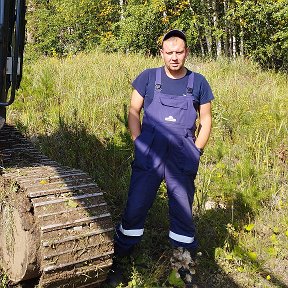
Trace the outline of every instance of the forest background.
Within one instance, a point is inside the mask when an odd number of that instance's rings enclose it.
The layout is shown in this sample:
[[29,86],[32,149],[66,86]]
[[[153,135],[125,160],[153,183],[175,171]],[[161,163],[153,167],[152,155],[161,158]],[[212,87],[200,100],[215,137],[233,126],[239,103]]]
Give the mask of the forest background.
[[234,58],[238,55],[249,57],[259,62],[262,66],[284,70],[288,70],[288,5],[287,0],[207,0],[103,0],[99,1],[89,0],[28,0],[28,43],[32,43],[35,51],[49,55],[65,55],[85,50],[91,50],[100,45],[103,50],[111,52],[119,51],[143,53],[147,55],[155,55],[164,32],[171,28],[181,29],[186,32],[189,46],[194,55],[205,57],[217,57],[224,56]]

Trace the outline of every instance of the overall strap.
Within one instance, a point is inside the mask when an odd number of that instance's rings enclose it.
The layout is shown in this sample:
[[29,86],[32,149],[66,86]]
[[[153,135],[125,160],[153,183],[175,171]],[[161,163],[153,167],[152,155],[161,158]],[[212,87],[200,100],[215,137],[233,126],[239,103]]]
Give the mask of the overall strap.
[[188,96],[192,96],[193,89],[194,83],[194,74],[192,71],[190,75],[189,75],[186,91],[186,95]]
[[[186,91],[186,95],[188,96],[192,96],[192,94],[194,83],[194,74],[192,71],[188,78],[188,81]],[[162,90],[161,77],[161,71],[162,67],[160,67],[156,69],[156,74],[155,87],[155,91],[160,91]]]
[[162,67],[160,67],[156,69],[156,74],[155,87],[155,91],[161,91],[162,88],[160,87],[162,86],[161,83],[161,71]]

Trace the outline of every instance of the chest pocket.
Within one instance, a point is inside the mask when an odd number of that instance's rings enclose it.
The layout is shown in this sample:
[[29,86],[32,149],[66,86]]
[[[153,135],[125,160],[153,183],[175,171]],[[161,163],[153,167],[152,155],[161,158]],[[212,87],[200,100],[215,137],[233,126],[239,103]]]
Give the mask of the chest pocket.
[[181,124],[185,124],[186,117],[188,109],[188,98],[184,96],[177,96],[173,97],[169,96],[170,97],[160,97],[160,105],[161,103],[160,112],[162,122],[166,123]]

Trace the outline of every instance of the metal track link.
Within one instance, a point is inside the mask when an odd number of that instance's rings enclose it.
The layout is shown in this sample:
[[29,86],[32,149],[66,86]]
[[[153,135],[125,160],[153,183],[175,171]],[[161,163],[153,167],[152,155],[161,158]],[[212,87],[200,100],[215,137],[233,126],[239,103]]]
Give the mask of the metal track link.
[[18,188],[18,193],[24,193],[31,203],[34,220],[38,228],[40,237],[39,252],[40,257],[39,264],[41,276],[39,284],[41,288],[81,288],[98,287],[105,279],[112,263],[113,245],[112,239],[113,233],[113,226],[110,214],[102,192],[86,173],[82,171],[61,166],[40,153],[13,127],[5,126],[0,132],[0,153],[2,161],[2,176],[7,183],[14,183]]

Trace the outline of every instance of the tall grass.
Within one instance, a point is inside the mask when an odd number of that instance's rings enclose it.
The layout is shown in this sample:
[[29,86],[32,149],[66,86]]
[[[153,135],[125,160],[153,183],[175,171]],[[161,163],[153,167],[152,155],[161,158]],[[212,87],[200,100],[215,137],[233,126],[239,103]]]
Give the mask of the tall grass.
[[[54,58],[44,58],[31,65],[25,67],[22,89],[19,94],[17,101],[10,112],[10,118],[24,131],[41,145],[40,149],[51,157],[66,165],[81,168],[89,172],[106,191],[110,191],[109,199],[114,197],[120,199],[123,195],[127,185],[131,159],[131,142],[126,128],[127,116],[127,106],[130,100],[131,88],[131,81],[139,70],[147,66],[147,61],[152,66],[160,62],[155,59],[140,58],[135,55],[126,56],[121,54],[106,55],[97,51],[91,54],[82,54],[61,60]],[[115,181],[116,176],[121,183]]]
[[[201,165],[197,181],[197,191],[195,204],[196,218],[200,243],[203,255],[200,265],[199,281],[206,287],[228,287],[233,283],[239,287],[259,287],[254,285],[267,285],[262,287],[276,287],[282,283],[288,284],[287,275],[280,269],[275,268],[275,262],[288,266],[284,256],[288,251],[288,224],[287,175],[288,123],[287,76],[268,71],[264,72],[251,62],[240,58],[232,61],[221,59],[217,61],[205,62],[190,58],[187,64],[188,67],[205,75],[211,85],[215,98],[213,102],[213,128],[211,137],[201,161]],[[127,128],[127,106],[130,100],[131,82],[137,74],[146,68],[162,65],[160,59],[150,58],[135,55],[107,54],[97,51],[87,54],[80,54],[66,59],[44,58],[25,66],[22,88],[18,93],[16,103],[9,109],[8,120],[14,123],[47,155],[63,164],[83,169],[91,175],[104,190],[115,222],[118,221],[126,200],[130,173],[130,165],[133,155],[133,148]],[[165,185],[162,185],[155,203],[147,220],[147,228],[138,254],[130,270],[131,287],[144,287],[169,286],[168,279],[169,270],[168,259],[169,244],[167,239],[168,223]],[[207,203],[212,203],[212,209],[207,209]]]

